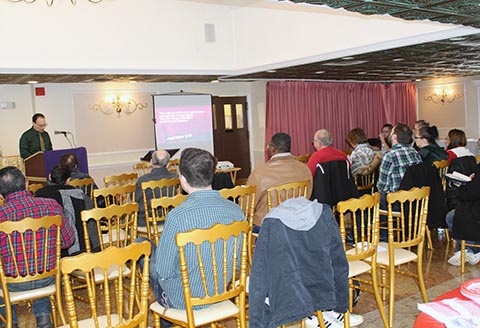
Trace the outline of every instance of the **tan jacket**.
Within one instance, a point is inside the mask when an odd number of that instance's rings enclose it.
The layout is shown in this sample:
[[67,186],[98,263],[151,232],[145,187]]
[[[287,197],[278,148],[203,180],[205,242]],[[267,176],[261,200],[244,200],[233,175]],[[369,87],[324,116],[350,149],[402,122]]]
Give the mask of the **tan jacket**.
[[303,163],[296,160],[294,156],[289,155],[285,156],[281,155],[270,159],[269,161],[255,169],[250,175],[247,181],[247,185],[256,185],[256,194],[254,220],[254,225],[261,226],[262,221],[267,213],[267,197],[266,190],[274,186],[287,183],[301,181],[309,180],[308,194],[308,198],[310,197],[312,189],[312,176],[308,167]]

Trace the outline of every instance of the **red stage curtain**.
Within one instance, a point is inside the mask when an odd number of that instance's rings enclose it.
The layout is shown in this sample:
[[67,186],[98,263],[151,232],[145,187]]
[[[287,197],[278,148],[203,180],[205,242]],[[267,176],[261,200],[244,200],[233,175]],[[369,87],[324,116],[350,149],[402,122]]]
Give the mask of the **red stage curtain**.
[[382,127],[386,122],[395,125],[398,121],[412,126],[416,118],[416,85],[410,82],[385,84],[377,83],[340,83],[318,82],[275,82],[267,83],[266,133],[265,138],[265,145],[269,142],[272,135],[278,132],[286,132],[292,136],[292,154],[299,155],[313,152],[312,141],[315,132],[320,129],[328,129],[334,138],[334,146],[340,149],[348,148],[345,140],[347,133],[352,129],[358,127],[363,128],[368,138],[378,137]]

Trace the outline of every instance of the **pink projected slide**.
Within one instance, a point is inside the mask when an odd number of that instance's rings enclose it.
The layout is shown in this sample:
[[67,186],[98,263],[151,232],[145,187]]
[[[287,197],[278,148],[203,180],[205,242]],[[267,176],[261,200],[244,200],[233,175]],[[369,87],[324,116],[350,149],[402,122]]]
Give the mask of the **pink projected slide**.
[[162,145],[166,148],[176,145],[188,144],[196,143],[209,142],[212,138],[212,127],[211,106],[203,105],[199,106],[175,107],[155,107],[155,115],[156,125],[155,123],[157,145]]

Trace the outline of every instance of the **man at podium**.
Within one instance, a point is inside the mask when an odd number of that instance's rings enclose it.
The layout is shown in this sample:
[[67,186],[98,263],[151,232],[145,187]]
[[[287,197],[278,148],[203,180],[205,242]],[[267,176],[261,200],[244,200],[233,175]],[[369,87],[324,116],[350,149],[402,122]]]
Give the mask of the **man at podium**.
[[47,125],[46,120],[44,115],[40,113],[35,113],[32,118],[32,127],[23,133],[20,139],[19,144],[20,156],[24,159],[34,154],[39,151],[52,150],[52,145],[51,140],[49,134],[45,130]]

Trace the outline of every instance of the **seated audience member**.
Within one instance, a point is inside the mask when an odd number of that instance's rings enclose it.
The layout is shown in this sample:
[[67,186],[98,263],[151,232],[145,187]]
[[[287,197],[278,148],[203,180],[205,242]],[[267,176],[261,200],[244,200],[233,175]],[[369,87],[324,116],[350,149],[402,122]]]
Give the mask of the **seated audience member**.
[[447,147],[446,149],[449,156],[449,162],[456,158],[467,157],[465,156],[470,156],[475,157],[466,147],[467,143],[467,139],[464,131],[457,129],[453,129],[448,132],[447,143]]
[[[195,229],[206,229],[218,224],[229,224],[235,221],[245,220],[245,216],[241,208],[236,204],[221,197],[218,191],[212,190],[211,186],[215,167],[215,159],[208,151],[194,148],[187,148],[181,153],[179,168],[180,182],[183,189],[188,195],[184,202],[168,213],[164,229],[157,248],[152,242],[152,252],[150,269],[150,283],[158,302],[163,306],[178,309],[185,309],[184,297],[180,267],[179,254],[175,239],[177,234]],[[197,271],[189,275],[192,296],[203,295],[200,273]],[[216,259],[218,268],[222,267],[223,256]],[[163,319],[161,327],[168,327],[169,323]],[[213,273],[207,270],[207,282]],[[223,292],[223,286],[218,286],[219,292]],[[191,258],[187,249],[186,258]],[[227,260],[232,261],[233,257]]]
[[[62,216],[61,235],[61,244],[63,249],[69,248],[74,242],[74,231],[63,215],[62,207],[54,200],[34,197],[28,190],[28,182],[20,170],[14,167],[5,167],[0,170],[0,193],[5,201],[3,206],[0,206],[0,222],[11,221],[19,221],[27,217],[38,219],[44,216],[54,216],[58,215]],[[38,328],[49,328],[53,327],[50,319],[51,313],[51,306],[49,297],[33,300],[32,307],[32,311],[36,318],[36,324]],[[4,271],[7,276],[11,276],[14,272],[13,271],[14,264],[10,253],[7,246],[8,241],[5,234],[0,231],[0,252],[2,259]],[[21,291],[53,285],[55,282],[53,277],[31,282],[27,282],[7,285],[10,291]],[[18,259],[18,262],[32,267],[37,264],[43,266],[43,261],[35,261],[34,249],[32,243],[27,243],[23,246],[29,248],[28,253],[30,257],[26,259]],[[55,243],[47,244],[49,257],[48,264],[52,268],[56,263],[56,251]],[[18,326],[16,311],[16,305],[12,305],[13,318],[12,321],[14,328]],[[5,307],[0,307],[0,313],[5,317]],[[22,245],[17,243],[15,248],[22,248]]]
[[[81,172],[78,168],[78,159],[75,154],[71,153],[62,156],[59,163],[60,164],[66,165],[70,167],[71,171],[71,175],[70,179],[73,180],[88,178],[93,178],[87,173]],[[96,184],[94,184],[94,189],[98,188]]]
[[332,148],[333,139],[330,133],[326,129],[321,129],[316,132],[314,136],[313,145],[316,150],[311,156],[307,164],[311,172],[312,176],[314,176],[318,164],[333,161],[339,160],[343,160],[348,161],[347,155],[343,152],[333,147]]
[[379,138],[381,142],[381,148],[382,152],[384,152],[388,151],[391,147],[391,145],[388,140],[389,140],[389,136],[393,128],[393,125],[388,123],[386,123],[382,128],[380,135],[379,133]]
[[312,176],[308,168],[305,164],[300,162],[290,153],[291,147],[291,138],[288,134],[280,132],[273,135],[270,142],[267,146],[267,152],[270,159],[265,163],[252,171],[247,181],[247,185],[252,185],[256,186],[256,191],[254,217],[254,232],[258,232],[262,223],[263,219],[267,213],[267,189],[278,185],[309,180],[308,194],[306,198],[310,197],[312,186]]
[[422,158],[423,162],[431,164],[435,161],[447,160],[449,156],[447,152],[436,143],[436,139],[438,136],[438,132],[437,127],[433,126],[431,127],[423,127],[419,129],[418,135],[415,136],[415,143],[418,148],[418,152]]
[[[265,218],[257,240],[251,268],[249,302],[250,327],[254,328],[279,326],[302,319],[319,310],[334,310],[323,312],[326,327],[343,327],[343,314],[348,308],[348,273],[349,267],[343,247],[338,225],[329,206],[300,197],[287,200],[271,210]],[[351,327],[363,323],[363,318],[358,315],[350,315]],[[314,318],[306,322],[317,327],[318,321]]]
[[421,120],[417,120],[414,124],[413,131],[413,136],[415,137],[419,136],[419,132],[421,128],[425,127],[429,127],[430,126],[428,122],[422,119]]
[[[64,215],[75,233],[75,240],[72,246],[66,252],[62,252],[62,255],[76,255],[86,251],[85,240],[83,227],[81,219],[81,211],[93,208],[93,201],[79,189],[69,185],[71,171],[69,166],[60,164],[53,167],[49,176],[50,184],[36,191],[35,196],[43,198],[49,198],[53,199],[62,206]],[[90,232],[89,235],[92,243],[91,248],[95,250],[99,248],[98,236],[95,223],[92,221],[88,227]]]
[[[466,148],[467,140],[464,131],[456,129],[453,129],[448,132],[447,145],[447,152],[449,155],[449,164],[448,173],[457,172],[469,176],[474,172],[476,165],[476,157]],[[447,179],[447,188],[446,192],[447,202],[447,206],[449,211],[455,208],[458,203],[456,195],[458,187],[456,182]]]
[[[164,150],[158,150],[153,152],[151,160],[152,166],[153,167],[151,172],[142,176],[138,178],[136,185],[135,197],[135,201],[139,204],[138,219],[138,226],[146,226],[146,215],[151,216],[151,213],[145,213],[143,194],[141,184],[143,183],[141,182],[156,181],[163,179],[176,178],[177,174],[170,171],[167,168],[170,158],[170,156],[168,152]],[[153,197],[152,190],[148,189],[146,192],[146,198],[148,203]],[[155,197],[160,197],[160,190],[156,188],[155,193],[156,193]]]
[[480,261],[480,165],[477,165],[472,176],[472,181],[458,188],[457,193],[457,198],[459,202],[454,210],[450,211],[445,218],[453,238],[457,239],[456,242],[455,253],[447,262],[452,265],[460,266],[460,241],[463,240],[470,244],[479,244],[479,248],[472,248],[468,247],[466,250],[465,259],[469,264],[474,265]]
[[352,153],[348,157],[351,164],[351,171],[353,175],[357,174],[358,169],[368,167],[373,160],[376,153],[369,147],[365,133],[361,128],[356,128],[351,130],[348,134],[346,139],[347,141],[353,149]]

